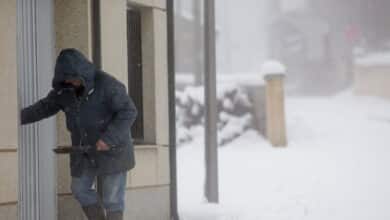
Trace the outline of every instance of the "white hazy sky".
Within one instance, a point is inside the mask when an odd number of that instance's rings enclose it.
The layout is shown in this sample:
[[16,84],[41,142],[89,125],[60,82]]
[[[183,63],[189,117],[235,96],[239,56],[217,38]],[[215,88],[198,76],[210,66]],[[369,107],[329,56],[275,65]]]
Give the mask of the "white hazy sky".
[[306,0],[282,0],[281,3],[282,11],[289,11],[302,9],[304,8],[306,4]]

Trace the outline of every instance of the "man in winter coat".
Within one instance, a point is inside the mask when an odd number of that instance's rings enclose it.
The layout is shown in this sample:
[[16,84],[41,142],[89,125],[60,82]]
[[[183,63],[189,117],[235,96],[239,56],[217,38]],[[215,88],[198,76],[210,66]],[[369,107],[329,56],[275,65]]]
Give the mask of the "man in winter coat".
[[[74,49],[64,49],[59,55],[56,62],[54,78],[52,82],[52,89],[47,96],[36,103],[22,110],[21,115],[22,124],[32,123],[54,115],[61,110],[66,114],[66,125],[71,134],[72,146],[73,150],[70,156],[70,165],[72,178],[71,189],[74,196],[79,202],[89,220],[123,220],[124,199],[126,184],[126,173],[135,166],[134,154],[131,136],[131,127],[136,118],[137,111],[123,84],[105,72],[99,70],[78,51]],[[95,180],[98,175],[101,179],[102,198],[100,198],[93,186]],[[89,146],[91,150],[83,152],[76,150]],[[103,208],[99,203],[102,201]]]

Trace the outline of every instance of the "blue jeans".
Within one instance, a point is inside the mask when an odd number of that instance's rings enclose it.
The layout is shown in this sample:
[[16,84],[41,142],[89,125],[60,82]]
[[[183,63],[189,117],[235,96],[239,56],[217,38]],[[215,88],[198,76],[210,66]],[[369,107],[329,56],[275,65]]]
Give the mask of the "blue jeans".
[[102,192],[102,198],[100,198],[97,192],[93,187],[95,180],[97,176],[95,171],[90,169],[86,169],[80,177],[72,177],[71,189],[74,196],[83,207],[98,204],[101,200],[104,207],[108,212],[117,211],[123,211],[124,207],[127,173],[123,172],[115,174],[100,176],[102,180],[101,186]]

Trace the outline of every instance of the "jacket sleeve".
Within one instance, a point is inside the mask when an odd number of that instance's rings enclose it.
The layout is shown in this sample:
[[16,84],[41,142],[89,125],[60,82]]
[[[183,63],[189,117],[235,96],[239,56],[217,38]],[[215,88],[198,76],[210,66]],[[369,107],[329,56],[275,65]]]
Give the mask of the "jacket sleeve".
[[126,142],[131,132],[131,127],[136,119],[137,115],[137,110],[132,100],[127,93],[126,88],[123,84],[116,85],[108,91],[108,97],[106,97],[109,108],[113,114],[112,118],[107,127],[101,138],[105,143],[111,147],[120,147],[120,144]]
[[21,115],[21,124],[23,125],[35,122],[51,116],[55,114],[61,109],[60,105],[56,103],[56,99],[57,95],[55,91],[51,90],[47,96],[34,104],[23,109],[22,108]]

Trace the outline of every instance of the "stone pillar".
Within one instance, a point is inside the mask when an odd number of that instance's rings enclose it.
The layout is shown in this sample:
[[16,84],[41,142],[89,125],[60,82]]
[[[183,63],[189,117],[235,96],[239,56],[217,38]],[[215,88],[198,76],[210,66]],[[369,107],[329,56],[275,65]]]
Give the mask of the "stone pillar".
[[169,131],[167,128],[168,122],[168,82],[167,61],[166,57],[167,51],[166,14],[165,10],[157,9],[155,5],[154,7],[146,7],[141,10],[142,40],[143,79],[143,98],[145,142],[160,145],[168,146],[169,142]]
[[[262,67],[265,71],[263,72],[266,83],[266,136],[273,146],[278,147],[282,147],[287,146],[286,129],[285,117],[284,96],[284,81],[285,73],[284,75],[285,68],[281,64],[277,63],[279,65],[268,65],[269,63]],[[281,68],[267,68],[267,66],[279,67]]]
[[119,80],[126,85],[128,84],[128,80],[127,37],[127,21],[126,17],[127,5],[127,0],[100,0],[100,5],[101,51],[101,55],[102,69],[108,73],[114,76]]
[[[157,219],[166,220],[171,219],[170,210],[170,193],[169,152],[169,138],[168,89],[167,50],[167,25],[166,4],[165,0],[130,0],[129,4],[136,9],[140,10],[141,14],[142,59],[142,64],[144,131],[144,141],[149,145],[139,145],[135,146],[135,156],[137,163],[136,167],[128,174],[128,187],[126,199],[126,208],[125,219]],[[145,212],[146,207],[149,211]]]

